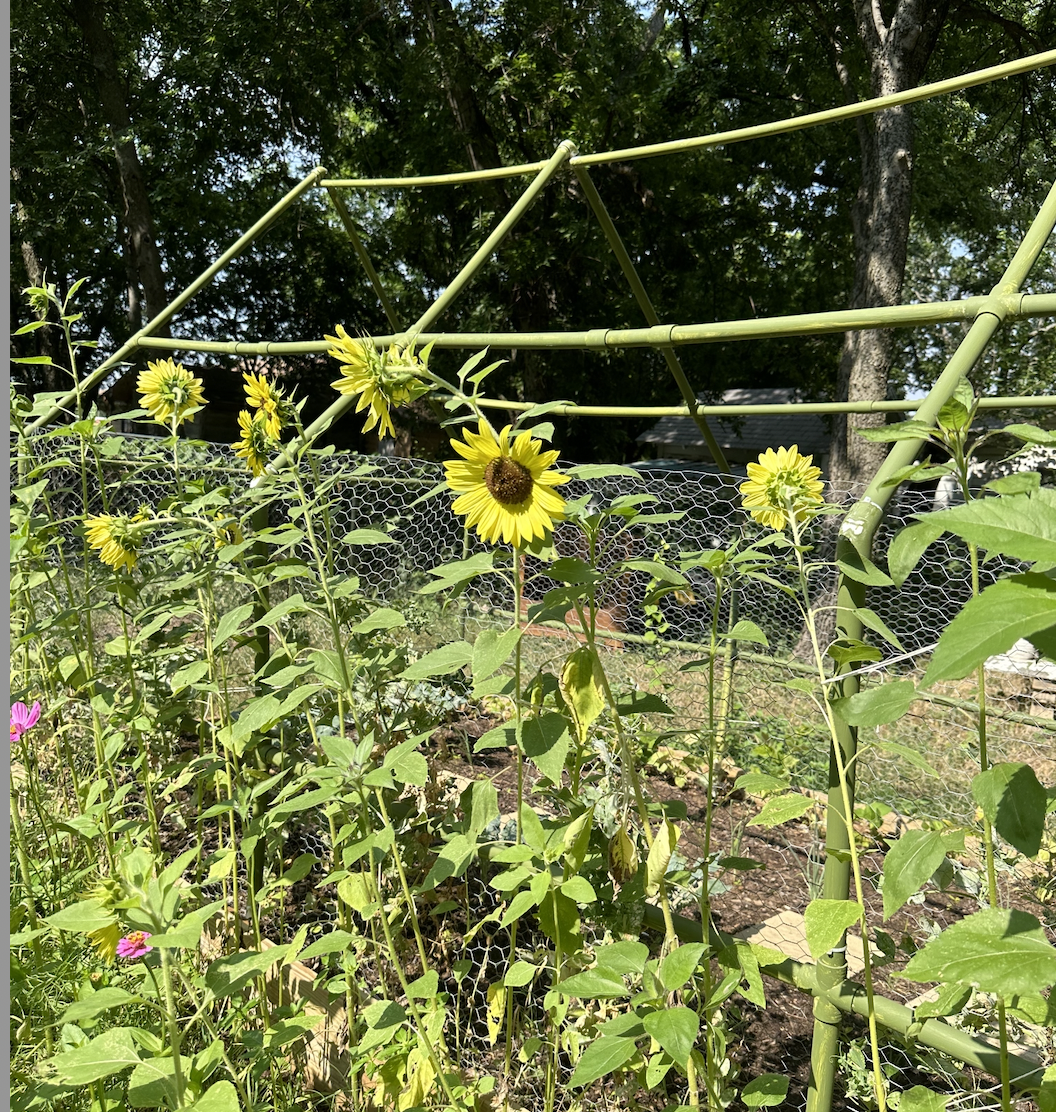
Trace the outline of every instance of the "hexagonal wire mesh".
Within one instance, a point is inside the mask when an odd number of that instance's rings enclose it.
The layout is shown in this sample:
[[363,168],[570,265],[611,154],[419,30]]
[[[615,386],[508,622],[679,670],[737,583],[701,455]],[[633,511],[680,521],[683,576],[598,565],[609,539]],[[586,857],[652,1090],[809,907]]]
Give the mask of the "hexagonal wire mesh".
[[[329,474],[340,468],[352,473],[334,488],[329,507],[335,538],[354,528],[382,529],[396,545],[341,546],[334,554],[336,571],[356,574],[366,597],[391,605],[409,602],[439,564],[483,549],[452,513],[448,496],[435,490],[444,473],[437,463],[397,458],[335,455],[322,464]],[[770,646],[739,645],[726,731],[732,758],[746,768],[783,756],[799,785],[820,791],[825,787],[827,739],[809,722],[813,709],[789,696],[783,682],[804,672],[803,622],[793,600],[770,587],[750,583],[736,593],[737,616],[749,617],[764,630]],[[706,703],[699,674],[678,672],[681,665],[700,656],[707,636],[714,589],[706,572],[689,572],[690,586],[647,608],[648,573],[634,571],[607,580],[601,592],[606,668],[615,684],[640,689],[662,673],[679,678],[664,691],[685,733],[704,727]],[[913,819],[971,822],[976,808],[968,787],[976,764],[970,685],[952,685],[942,702],[917,703],[898,724],[878,731],[916,748],[940,771],[937,779],[876,747],[868,750],[858,769],[858,800],[912,813]],[[722,547],[759,531],[742,507],[735,487],[708,472],[642,470],[569,485],[562,490],[569,499],[587,495],[602,505],[618,497],[648,495],[650,513],[680,515],[673,520],[604,533],[600,561],[602,569],[627,559],[675,559],[682,554]],[[880,642],[883,659],[862,680],[917,673],[943,628],[970,596],[967,547],[951,537],[932,545],[902,588],[870,589],[868,602],[899,640],[900,648]],[[1029,664],[1009,660],[990,676],[990,759],[1026,759],[1039,766],[1052,758],[1051,710],[1034,704]],[[88,512],[135,512],[143,504],[156,505],[172,481],[168,467],[139,461],[136,445],[152,438],[125,437],[125,450],[103,460],[104,482],[88,496]],[[489,940],[476,940],[461,1006],[467,1009],[467,1053],[484,1053],[488,999],[477,990],[487,979]],[[466,591],[458,601],[463,632],[471,639],[478,630],[510,624],[513,600],[491,591]],[[243,490],[250,478],[229,448],[212,444],[182,466],[183,474]],[[875,543],[880,558],[897,530],[915,514],[931,510],[933,495],[907,489],[893,500]],[[50,471],[54,513],[74,519],[84,511],[75,469],[59,465]],[[856,1094],[860,1051],[849,1045],[842,1068],[848,1106],[869,1102],[866,1082]],[[838,515],[814,522],[812,540],[820,557],[832,556]],[[536,630],[539,660],[558,664],[571,642]],[[562,555],[583,554],[576,528],[564,522],[555,529],[555,546]],[[527,570],[526,598],[537,600],[552,585],[539,564]],[[828,568],[811,581],[815,602],[830,603],[836,579]],[[894,1039],[883,1050],[892,1070],[910,1071],[911,1060]],[[296,833],[305,851],[326,857],[326,840],[310,828]],[[994,559],[982,566],[983,587],[1014,566]],[[849,506],[860,490],[828,486],[827,499]],[[62,439],[36,441],[37,455],[59,456]],[[935,1059],[928,1069],[947,1073],[952,1090],[958,1086],[956,1069]],[[803,941],[793,926],[785,945],[793,949]],[[731,619],[728,599],[719,618],[723,629]],[[789,1103],[801,1106],[802,1094],[793,1091]]]
[[[326,474],[342,468],[352,474],[334,488],[329,507],[335,538],[355,528],[383,529],[396,544],[339,547],[334,556],[336,572],[357,574],[365,596],[384,603],[411,600],[434,566],[484,549],[474,536],[466,533],[443,492],[426,497],[444,479],[441,465],[429,461],[339,454],[324,462]],[[679,515],[675,520],[604,533],[598,562],[602,570],[626,559],[666,559],[727,545],[760,532],[741,505],[736,486],[707,471],[650,471],[644,464],[639,472],[571,483],[562,489],[568,499],[588,495],[600,505],[619,497],[648,495],[650,513]],[[812,741],[799,722],[808,708],[792,705],[780,685],[806,667],[803,623],[794,599],[762,583],[748,583],[735,592],[736,617],[750,618],[765,632],[769,646],[739,644],[728,731],[739,759],[750,765],[753,746],[804,748]],[[968,821],[976,809],[969,792],[973,720],[963,696],[971,697],[971,684],[940,688],[946,703],[917,703],[895,729],[902,740],[921,746],[942,764],[943,790],[929,792],[918,771],[873,749],[859,766],[859,800],[894,806],[911,799],[916,818]],[[643,681],[642,661],[669,659],[672,670],[700,653],[708,633],[714,588],[705,570],[689,571],[690,588],[664,596],[654,608],[644,605],[651,581],[648,572],[626,572],[605,582],[598,597],[610,670],[635,687]],[[868,603],[898,639],[899,649],[875,637],[884,659],[863,676],[863,683],[918,671],[942,630],[971,595],[967,546],[948,535],[933,544],[901,588],[870,588]],[[1012,657],[999,661],[987,693],[992,719],[989,743],[992,760],[1028,755],[1043,761],[1051,755],[1051,708],[1041,705],[1032,681],[1040,672],[1029,660]],[[159,501],[171,480],[171,470],[155,463],[140,463],[136,446],[154,438],[124,437],[128,450],[103,459],[105,482],[89,494],[88,512],[132,512]],[[228,446],[197,447],[182,473],[242,489],[249,475]],[[510,622],[513,601],[490,588],[486,593],[466,591],[458,601],[466,633]],[[933,508],[934,494],[908,489],[896,495],[877,534],[875,549],[881,561],[892,536],[915,515]],[[60,517],[81,513],[82,496],[72,467],[50,470],[55,513]],[[704,701],[687,677],[684,696],[672,695],[681,726],[689,731],[703,724]],[[821,560],[833,553],[838,516],[816,520],[810,537]],[[815,605],[832,605],[836,572],[828,567],[813,576],[812,589]],[[582,554],[582,539],[574,527],[564,522],[555,530],[555,546],[562,555]],[[537,600],[552,586],[538,563],[527,562],[526,599]],[[1016,567],[1000,557],[983,563],[979,576],[984,587]],[[849,506],[861,490],[829,484],[825,496],[833,503]],[[62,451],[62,439],[37,440],[35,451],[55,457]],[[561,641],[540,637],[548,652],[562,652]],[[730,621],[730,595],[718,619],[721,629]],[[825,776],[814,766],[819,780],[803,785],[822,790]]]

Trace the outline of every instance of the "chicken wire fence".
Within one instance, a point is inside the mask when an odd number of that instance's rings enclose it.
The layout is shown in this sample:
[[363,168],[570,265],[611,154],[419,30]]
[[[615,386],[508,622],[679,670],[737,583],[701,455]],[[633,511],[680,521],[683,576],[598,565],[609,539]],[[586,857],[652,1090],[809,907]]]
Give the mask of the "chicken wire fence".
[[[483,549],[452,512],[441,465],[428,461],[337,453],[319,462],[325,478],[340,476],[328,496],[335,573],[357,575],[363,595],[380,604],[424,607],[427,631],[458,629],[463,636],[510,623],[512,600],[494,589],[467,591],[449,602],[423,601],[417,590],[432,580],[429,569]],[[702,655],[710,624],[714,589],[707,571],[690,569],[688,585],[650,605],[648,573],[626,571],[606,580],[598,599],[606,669],[616,687],[659,691],[676,714],[641,716],[629,722],[660,771],[693,769],[694,742],[705,725],[708,702],[705,674],[679,670]],[[822,793],[827,785],[829,739],[808,696],[783,686],[810,671],[804,652],[802,619],[792,598],[763,584],[747,583],[722,605],[721,628],[742,616],[762,627],[769,645],[738,643],[730,699],[724,707],[726,760],[736,768],[783,770],[798,786]],[[858,765],[858,799],[866,804],[865,821],[893,836],[906,818],[972,823],[976,807],[969,786],[977,765],[971,691],[953,686],[943,692],[944,702],[918,701],[903,719],[879,732],[916,750],[936,768],[937,777],[876,747],[863,746]],[[656,520],[622,529],[614,517],[599,546],[602,569],[628,560],[663,559],[677,566],[679,557],[741,542],[762,532],[741,506],[735,481],[704,471],[639,468],[570,483],[561,492],[569,499],[585,497],[600,508],[619,498],[633,500]],[[125,436],[107,439],[99,446],[101,483],[84,495],[67,436],[55,435],[33,441],[34,466],[48,465],[50,505],[73,545],[76,521],[86,513],[131,513],[158,505],[171,488],[172,471],[153,454],[157,438]],[[902,589],[872,588],[867,602],[898,638],[899,648],[882,642],[883,661],[863,679],[918,675],[929,648],[971,594],[967,547],[949,536],[932,545]],[[1028,759],[1038,767],[1052,758],[1052,711],[1036,703],[1037,664],[1015,658],[998,662],[989,682],[990,759]],[[455,956],[469,963],[463,984],[449,986],[462,1011],[460,1059],[485,1067],[489,1056],[487,985],[494,980],[494,965],[509,956],[508,939],[482,934]],[[950,1108],[1000,1106],[992,1079],[965,1074],[956,1064],[887,1035],[881,1051],[885,1070],[908,1085],[918,1080],[952,1094]],[[791,954],[805,943],[796,920],[820,879],[823,848],[817,823],[812,836],[771,832],[770,847],[806,878],[801,907],[774,910],[764,943]],[[779,1039],[754,1066],[749,1062],[763,1017],[746,1010],[736,1016],[729,1036],[746,1076],[761,1070],[800,1075],[810,1050]],[[224,445],[181,444],[181,474],[239,494],[251,480],[240,460]],[[862,1024],[851,1019],[840,1065],[843,1108],[871,1107]],[[875,542],[878,556],[912,515],[934,509],[934,492],[909,489],[893,500]],[[573,644],[567,630],[534,626],[524,644],[527,663],[554,666]],[[810,1000],[792,988],[774,984],[766,1020],[808,1030]],[[322,863],[331,856],[326,832],[309,823],[289,829],[289,853],[310,852]],[[334,925],[334,893],[306,891],[302,909],[313,934]],[[840,514],[814,521],[811,541],[820,560],[832,557]],[[442,678],[429,684],[436,706],[450,710],[466,698],[466,687]],[[480,875],[466,879],[467,914],[485,915],[483,900],[495,897]],[[570,524],[558,524],[553,543],[563,556],[582,555],[580,533]],[[528,563],[525,595],[537,602],[552,584],[543,565]],[[396,543],[343,545],[339,539],[353,529],[379,529]],[[812,586],[817,604],[832,604],[835,574],[827,567],[815,574]],[[828,485],[827,500],[849,508],[862,488]],[[1016,566],[992,559],[980,571],[983,587]],[[806,1107],[806,1080],[792,1085],[785,1107]],[[528,1021],[546,986],[535,986],[520,1004]],[[515,1088],[527,1098],[536,1084],[528,1062]],[[921,907],[915,929],[936,927],[934,910]],[[518,941],[518,956],[533,961],[529,934]],[[270,509],[270,525],[282,524],[285,508],[277,502]],[[966,869],[958,884],[969,889],[979,880]],[[139,559],[149,575],[151,553],[146,546]],[[889,988],[908,1001],[912,986]]]
[[[396,543],[334,547],[334,572],[358,576],[361,593],[378,603],[413,605],[434,567],[484,549],[451,510],[440,464],[431,461],[338,453],[320,462],[324,478],[340,473],[327,502],[334,539],[364,527],[385,532]],[[723,709],[731,758],[742,768],[781,762],[801,786],[820,791],[826,787],[828,739],[809,699],[782,687],[789,680],[810,671],[802,621],[794,599],[766,584],[748,581],[723,600],[718,626],[725,630],[735,618],[749,618],[764,631],[769,645],[737,643],[732,697]],[[710,573],[700,567],[688,570],[689,585],[648,603],[652,582],[647,572],[625,571],[605,581],[598,592],[599,632],[607,653],[607,671],[630,688],[660,687],[676,714],[676,725],[653,716],[641,722],[642,729],[671,732],[665,744],[677,754],[691,749],[691,733],[703,726],[707,707],[705,679],[678,668],[701,654],[708,638],[714,594]],[[666,560],[742,542],[763,532],[741,505],[735,481],[704,470],[653,470],[642,464],[600,478],[571,481],[562,490],[567,499],[586,497],[599,508],[621,498],[634,501],[657,520],[625,528],[621,518],[611,518],[596,554],[602,569],[630,560]],[[977,762],[970,749],[975,731],[971,684],[946,686],[882,733],[920,750],[942,772],[939,780],[873,747],[859,758],[859,800],[930,818],[968,822],[976,809],[968,788]],[[892,676],[918,677],[941,631],[972,595],[968,548],[948,535],[931,545],[902,587],[870,587],[868,604],[898,639],[898,647],[874,637],[884,658],[861,678],[867,683]],[[988,687],[990,760],[1023,759],[1046,762],[1052,754],[1051,670],[1022,653],[992,661]],[[132,513],[160,502],[171,483],[171,470],[148,452],[157,438],[126,436],[106,439],[99,452],[104,483],[89,493],[87,513]],[[512,602],[489,578],[488,589],[468,590],[443,606],[465,637],[510,622]],[[67,519],[68,537],[84,507],[78,469],[62,463],[65,437],[34,441],[38,463],[49,458],[53,513]],[[181,472],[239,492],[251,478],[229,447],[199,442],[182,446]],[[934,491],[908,488],[893,498],[874,545],[880,562],[893,535],[916,515],[936,508]],[[531,626],[528,656],[540,661],[569,651],[559,630]],[[808,537],[820,562],[832,558],[841,514],[816,519]],[[831,607],[835,600],[835,568],[825,565],[813,575],[814,605]],[[554,546],[564,556],[586,555],[579,530],[566,522],[555,527]],[[537,602],[553,584],[538,561],[527,560],[525,599]],[[1000,557],[984,562],[979,573],[982,588],[1020,566]],[[848,508],[864,488],[828,483],[826,498]],[[284,520],[278,503],[270,508],[272,526]]]

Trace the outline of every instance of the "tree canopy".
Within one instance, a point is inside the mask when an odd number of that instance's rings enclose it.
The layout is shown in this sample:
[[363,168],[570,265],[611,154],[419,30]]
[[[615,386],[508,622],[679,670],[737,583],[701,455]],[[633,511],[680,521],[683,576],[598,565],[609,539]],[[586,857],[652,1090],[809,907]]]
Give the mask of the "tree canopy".
[[[155,312],[151,301],[178,293],[316,163],[335,176],[408,176],[543,160],[567,137],[584,152],[611,150],[763,122],[876,95],[878,61],[862,11],[876,7],[914,63],[900,79],[913,85],[1027,54],[1056,40],[1053,0],[891,0],[882,4],[721,0],[659,4],[651,11],[622,0],[523,0],[517,5],[476,0],[233,0],[221,6],[154,0],[15,2],[12,6],[12,299],[16,323],[28,318],[17,290],[46,276],[62,290],[85,275],[83,327],[110,352]],[[843,308],[861,291],[862,252],[868,250],[871,127],[862,121],[685,155],[605,164],[591,173],[662,320],[686,323]],[[1051,68],[918,105],[911,112],[911,205],[905,209],[907,276],[895,295],[908,299],[988,292],[1054,176],[1054,82]],[[216,339],[319,339],[339,322],[351,331],[388,332],[384,315],[326,197],[312,194],[194,299],[173,330]],[[573,176],[547,189],[438,328],[507,332],[633,326],[644,322]],[[448,282],[518,195],[519,183],[508,178],[469,186],[349,193],[348,203],[401,322],[410,324]],[[669,405],[681,400],[659,353],[641,350],[599,354],[516,351],[489,383],[506,398]],[[837,337],[689,347],[679,352],[693,387],[711,399],[738,385],[799,386],[810,397],[831,398],[840,389],[841,339]],[[1043,321],[1011,331],[980,374],[979,390],[1053,390],[1056,375]],[[891,392],[933,380],[952,332],[900,333],[880,355]],[[558,421],[558,444],[572,458],[628,458],[644,422]],[[307,358],[296,366],[305,393],[318,393],[333,367]]]

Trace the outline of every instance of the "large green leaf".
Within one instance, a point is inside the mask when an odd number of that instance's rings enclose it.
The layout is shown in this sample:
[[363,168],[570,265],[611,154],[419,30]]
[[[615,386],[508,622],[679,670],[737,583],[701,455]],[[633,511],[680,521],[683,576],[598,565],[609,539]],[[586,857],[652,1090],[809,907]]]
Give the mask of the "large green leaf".
[[1033,562],[1056,563],[1056,489],[1042,488],[1030,493],[979,499],[930,515],[929,521],[992,553],[999,553],[1013,559]]
[[915,894],[934,873],[946,856],[946,848],[943,838],[938,832],[922,830],[909,830],[891,847],[885,858],[883,868],[883,908],[885,920],[901,908],[911,896]]
[[119,1027],[103,1032],[85,1045],[58,1055],[44,1064],[44,1068],[52,1075],[49,1079],[59,1084],[84,1086],[136,1065],[141,1061],[133,1041],[132,1028]]
[[279,961],[283,955],[283,950],[279,947],[263,952],[251,951],[222,957],[212,961],[205,974],[205,985],[214,999],[221,999],[231,996]]
[[192,1104],[185,1106],[184,1112],[241,1112],[236,1089],[231,1081],[221,1080],[211,1086]]
[[972,782],[972,795],[988,820],[1002,837],[1026,857],[1035,857],[1039,852],[1044,831],[1047,803],[1047,794],[1030,765],[1015,763],[1000,763],[977,775]]
[[647,857],[646,880],[646,896],[652,896],[657,892],[661,881],[665,876],[670,859],[678,842],[679,830],[670,820],[665,818],[655,835]]
[[463,640],[450,643],[428,653],[412,664],[402,673],[402,679],[418,680],[440,675],[448,675],[473,661],[473,647]]
[[800,817],[814,806],[814,800],[807,796],[797,793],[790,793],[769,799],[755,818],[749,821],[748,825],[771,826],[776,826]]
[[85,933],[105,927],[114,921],[114,914],[103,907],[103,901],[96,897],[92,897],[68,906],[42,920],[54,929]]
[[61,1023],[74,1023],[91,1018],[113,1008],[132,1002],[141,1002],[139,998],[118,987],[110,987],[91,992],[85,997],[70,1004],[62,1016]]
[[557,712],[549,712],[525,722],[522,735],[524,753],[546,777],[556,784],[560,782],[571,741],[565,717]]
[[378,608],[351,628],[350,632],[354,634],[364,634],[381,630],[387,630],[407,625],[406,619],[403,614],[390,608]]
[[658,975],[666,991],[671,992],[678,990],[690,979],[700,962],[703,955],[707,948],[704,943],[687,943],[679,946],[666,955],[659,966]]
[[628,989],[621,976],[606,969],[596,968],[575,974],[559,983],[556,988],[567,995],[585,998],[603,998],[629,996]]
[[224,905],[224,900],[214,902],[186,915],[176,923],[171,925],[165,933],[152,936],[150,944],[155,947],[184,948],[197,948],[205,925]]
[[516,626],[504,631],[486,630],[479,634],[473,645],[472,668],[474,680],[478,682],[490,676],[505,664],[514,651],[520,636],[520,630]]
[[858,727],[872,727],[892,722],[903,716],[917,696],[914,684],[907,680],[897,680],[860,691],[850,696],[831,700],[831,705],[836,715],[850,725]]
[[586,742],[590,727],[603,711],[605,705],[599,681],[601,666],[595,651],[585,645],[571,652],[566,660],[560,678],[561,693],[570,712],[581,744]]
[[861,909],[855,901],[821,898],[810,901],[805,910],[804,923],[807,942],[812,955],[817,961],[840,944],[847,929],[860,921]]
[[925,675],[922,686],[929,686],[942,680],[959,679],[969,674],[991,656],[1005,652],[1018,641],[1056,625],[1056,581],[1037,573],[1027,573],[998,581],[967,603],[942,634]]
[[950,926],[913,956],[902,975],[912,981],[971,984],[984,991],[1009,996],[1028,993],[1056,983],[1056,949],[1048,942],[1040,922],[1033,916],[1022,911],[1003,909],[986,909]]
[[332,953],[346,951],[352,946],[357,936],[343,930],[334,930],[322,936],[303,950],[299,956],[303,960]]
[[648,1013],[643,1018],[643,1024],[648,1032],[677,1064],[685,1066],[688,1061],[699,1032],[700,1020],[696,1012],[684,1006],[675,1006]]
[[789,1082],[788,1078],[783,1075],[768,1073],[756,1077],[745,1086],[740,1095],[742,1103],[749,1108],[768,1107],[780,1105],[786,1100]]
[[594,947],[594,955],[598,968],[617,975],[628,973],[643,973],[650,955],[646,944],[631,940],[622,940],[617,942]]
[[568,1082],[573,1087],[585,1086],[623,1066],[636,1053],[636,1043],[632,1038],[602,1037],[593,1041],[585,1050]]
[[[176,1107],[176,1090],[174,1062],[171,1057],[157,1057],[139,1062],[129,1078],[128,1091],[128,1104],[135,1108],[167,1108]],[[190,1064],[190,1060],[180,1056],[185,1074]]]
[[901,587],[905,580],[917,565],[923,552],[942,535],[943,529],[935,520],[933,515],[902,529],[892,540],[888,552],[888,568],[891,576],[897,586]]
[[951,1098],[950,1094],[943,1095],[935,1092],[923,1086],[917,1085],[901,1093],[898,1105],[898,1112],[944,1112]]

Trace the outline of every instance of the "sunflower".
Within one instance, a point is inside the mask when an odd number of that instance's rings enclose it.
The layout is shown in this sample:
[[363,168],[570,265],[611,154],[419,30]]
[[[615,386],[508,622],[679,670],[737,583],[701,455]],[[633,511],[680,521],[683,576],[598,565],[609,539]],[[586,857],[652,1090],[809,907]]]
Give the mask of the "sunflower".
[[246,410],[242,410],[237,417],[242,439],[231,446],[236,454],[245,460],[253,475],[258,477],[265,471],[268,461],[268,457],[277,445],[277,441],[269,435],[267,428],[267,417],[262,411],[253,416]]
[[98,549],[101,561],[117,570],[126,567],[130,570],[136,562],[140,542],[130,519],[124,515],[116,516],[105,514],[85,519],[85,534],[90,548]]
[[248,404],[253,408],[259,409],[265,418],[265,426],[268,436],[277,441],[284,426],[291,416],[292,405],[284,396],[283,390],[266,379],[263,374],[244,373],[245,389]]
[[148,362],[148,370],[140,374],[137,381],[137,388],[142,406],[159,423],[169,427],[180,424],[187,419],[207,402],[202,393],[202,380],[193,376],[182,366],[169,358],[163,361]]
[[475,527],[481,539],[489,543],[505,542],[519,548],[538,538],[543,538],[553,529],[553,522],[564,517],[564,500],[550,488],[568,482],[568,477],[550,468],[559,455],[556,450],[540,452],[541,442],[532,438],[530,432],[524,430],[510,443],[511,426],[506,426],[497,437],[488,423],[481,418],[478,433],[465,429],[465,441],[451,440],[451,446],[464,458],[445,462],[448,486],[461,495],[453,504],[454,512],[466,516],[466,525]]
[[793,517],[798,524],[813,515],[823,504],[820,469],[812,464],[812,456],[804,456],[799,453],[797,444],[790,448],[768,449],[760,455],[758,463],[747,464],[748,480],[739,487],[744,506],[758,522],[775,530],[783,530]]
[[345,364],[342,377],[331,384],[339,393],[346,395],[360,395],[356,408],[357,413],[369,408],[369,414],[362,431],[366,432],[378,425],[380,437],[395,435],[389,408],[408,404],[428,391],[429,387],[418,375],[426,368],[429,348],[424,349],[421,356],[415,354],[412,345],[404,349],[393,343],[385,353],[379,353],[371,341],[350,338],[342,326],[337,325],[337,336],[325,336],[326,340],[337,346],[328,349],[328,354]]
[[241,544],[245,539],[237,520],[218,510],[213,516],[215,521],[211,524],[211,529],[214,540],[215,548],[219,549],[225,546]]

